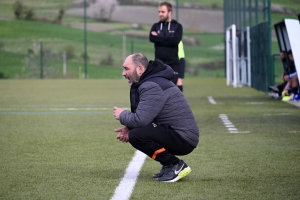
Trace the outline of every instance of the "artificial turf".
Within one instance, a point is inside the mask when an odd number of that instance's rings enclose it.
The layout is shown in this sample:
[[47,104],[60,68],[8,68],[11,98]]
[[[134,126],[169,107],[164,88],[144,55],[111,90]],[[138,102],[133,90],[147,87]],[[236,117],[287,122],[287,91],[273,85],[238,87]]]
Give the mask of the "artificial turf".
[[[0,199],[110,199],[123,176],[127,167],[135,151],[129,144],[124,144],[115,139],[116,134],[113,130],[121,125],[113,118],[113,106],[129,108],[129,88],[125,79],[110,80],[0,80],[0,87],[0,195]],[[160,165],[148,157],[144,163],[130,199],[298,199],[300,195],[300,119],[299,108],[285,102],[272,99],[266,94],[247,87],[239,88],[228,87],[224,78],[185,78],[184,83],[184,93],[191,106],[201,132],[199,145],[191,154],[182,157],[193,170],[190,175],[176,183],[159,183],[152,178],[152,174],[160,170]],[[230,133],[220,118],[221,114],[225,114],[238,130],[238,133]],[[211,104],[208,99],[210,95],[217,104]]]

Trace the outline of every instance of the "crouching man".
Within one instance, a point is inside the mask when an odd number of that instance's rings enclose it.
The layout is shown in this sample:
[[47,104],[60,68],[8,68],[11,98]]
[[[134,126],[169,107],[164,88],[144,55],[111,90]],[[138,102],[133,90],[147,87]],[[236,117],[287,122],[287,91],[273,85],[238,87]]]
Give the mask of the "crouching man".
[[187,155],[192,152],[196,147],[199,141],[199,131],[196,121],[189,105],[183,94],[179,89],[172,81],[174,74],[173,69],[159,60],[149,61],[143,54],[137,53],[129,56],[125,59],[123,66],[123,71],[122,75],[127,79],[130,87],[131,112],[114,106],[114,116],[124,127],[115,130],[118,134],[116,138],[123,142],[129,142],[133,147],[147,155],[154,160],[160,163],[162,167],[159,173],[152,175],[156,180],[162,182],[175,182],[191,173],[191,168],[182,160],[175,156]]

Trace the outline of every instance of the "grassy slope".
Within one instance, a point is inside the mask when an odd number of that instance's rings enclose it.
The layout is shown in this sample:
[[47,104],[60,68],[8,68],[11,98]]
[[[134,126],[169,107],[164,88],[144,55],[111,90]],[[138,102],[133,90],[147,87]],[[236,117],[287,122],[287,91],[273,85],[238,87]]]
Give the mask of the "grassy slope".
[[[298,1],[296,0],[271,0],[271,3],[283,6],[289,9],[290,9],[295,12],[299,12],[300,10],[300,5]],[[208,5],[216,4],[217,5],[221,7],[223,7],[224,3],[224,0],[193,0],[192,2],[197,2],[201,4]],[[181,3],[187,2],[191,2],[192,1],[190,0],[177,0]],[[250,1],[246,0],[241,0],[241,2],[244,1],[247,3]],[[255,2],[256,1],[252,1],[253,5]],[[262,0],[257,1],[260,2],[262,2]]]
[[[77,21],[82,24],[82,19],[77,17],[72,17],[66,16],[63,23],[64,27],[54,25],[35,22],[13,21],[1,21],[0,31],[1,41],[5,41],[5,50],[9,52],[14,52],[18,54],[16,58],[20,58],[20,54],[26,54],[28,48],[32,48],[33,44],[39,45],[39,41],[43,41],[45,49],[53,51],[58,54],[61,54],[65,46],[70,44],[74,46],[76,51],[76,58],[70,61],[68,69],[72,71],[73,77],[78,77],[79,66],[84,65],[81,56],[83,53],[83,31],[77,29],[69,28],[67,24]],[[97,78],[102,76],[97,71],[100,62],[106,58],[109,54],[113,55],[114,61],[114,65],[120,66],[123,58],[122,53],[122,36],[112,35],[109,32],[103,33],[88,32],[88,52],[90,59],[89,68],[97,70],[88,76]],[[188,66],[192,65],[196,66],[200,63],[218,60],[223,60],[224,50],[215,51],[211,47],[223,44],[223,35],[219,34],[200,33],[191,37],[199,37],[201,43],[200,47],[185,47],[186,55]],[[131,38],[127,37],[127,55],[133,48],[135,52],[142,52],[151,59],[153,58],[153,45],[147,41],[141,39]],[[61,5],[60,1],[50,1],[52,2],[40,1],[37,5],[36,1],[26,1],[26,5],[35,9],[48,8],[59,8]],[[11,6],[12,2],[3,0],[0,4],[1,15],[13,18]],[[211,71],[204,70],[197,67],[195,74],[207,76],[224,76],[223,70]],[[272,19],[273,23],[275,23],[283,18],[297,18],[292,14],[273,14]],[[0,69],[5,72],[6,76],[15,77],[15,70],[10,70],[6,71],[5,64],[12,61],[5,61],[0,65]],[[292,1],[276,1],[275,3],[283,4],[291,7],[298,8]],[[198,1],[204,4],[214,3],[221,5],[223,1]],[[276,41],[274,41],[273,48],[273,52],[277,52],[277,48]],[[63,4],[67,8],[71,1],[64,1]],[[124,31],[124,27],[118,29],[116,25],[116,30]],[[61,66],[56,66],[57,70],[61,72]],[[54,14],[49,14],[50,19],[56,16]],[[0,51],[2,57],[7,58]],[[188,70],[187,75],[190,72],[194,70]],[[16,59],[15,64],[20,62]],[[134,47],[130,46],[134,43]],[[21,64],[18,68],[22,68]],[[11,58],[8,55],[7,59]],[[37,13],[39,16],[41,13]]]
[[22,70],[22,61],[24,58],[24,56],[13,53],[0,51],[0,61],[1,59],[0,68],[0,72],[4,73],[4,76],[7,78],[14,78],[16,74],[19,74]]
[[[1,39],[4,43],[4,49],[9,52],[17,53],[25,56],[27,52],[28,48],[32,48],[34,43],[39,47],[41,40],[43,43],[44,50],[48,50],[54,53],[61,53],[66,45],[73,45],[75,48],[76,59],[71,60],[71,70],[72,68],[72,61],[76,66],[76,73],[79,65],[83,66],[83,62],[80,56],[83,51],[83,31],[78,29],[37,22],[19,21],[0,21],[0,35]],[[102,33],[88,32],[88,50],[92,63],[98,63],[101,59],[101,53],[106,54],[111,51],[114,54],[121,55],[121,42],[120,37]],[[10,76],[14,76],[8,71],[6,73],[6,66],[4,61],[0,65],[1,72],[4,69],[6,74]],[[99,72],[95,75],[91,73],[90,77],[102,77]],[[97,68],[101,67],[91,63],[91,67]],[[120,63],[121,56],[116,59]],[[0,52],[4,58],[5,52]],[[9,56],[5,59],[11,60]],[[35,53],[39,53],[38,48]],[[114,47],[110,49],[106,47]],[[102,49],[98,50],[100,46]]]
[[[129,107],[129,89],[125,80],[109,80],[0,80],[0,158],[0,198],[5,199],[110,199],[124,174],[125,170],[135,151],[130,145],[117,142],[113,129],[121,125],[113,118],[112,111],[113,106]],[[139,177],[131,199],[260,199],[298,199],[300,183],[300,165],[299,154],[300,131],[299,122],[300,118],[299,109],[285,102],[271,100],[265,94],[246,87],[236,89],[226,86],[225,79],[208,79],[190,78],[185,80],[185,94],[191,106],[201,132],[200,144],[190,155],[182,157],[192,168],[192,173],[180,182],[172,184],[157,183],[151,176],[160,169],[160,165],[147,157]],[[230,134],[218,116],[224,113],[239,131],[249,131],[248,133]],[[214,105],[209,103],[207,96],[212,96],[218,104]]]
[[[55,0],[50,1],[44,0],[25,0],[27,1],[23,3],[29,7],[38,9],[43,8],[48,8],[46,9],[53,8],[59,8],[62,6],[68,8],[70,5],[74,0],[63,0],[65,1]],[[299,11],[300,10],[300,6],[298,2],[294,0],[272,0],[272,3],[284,6],[295,11]],[[219,5],[217,6],[223,7],[224,1],[225,0],[178,0],[179,3],[192,2],[197,2],[201,4],[210,6],[214,4]],[[10,9],[14,1],[6,0],[1,0],[1,4],[10,6]],[[246,0],[247,4],[249,2]]]
[[[45,0],[27,0],[25,1],[21,1],[23,4],[29,8],[39,9],[44,8],[50,9],[53,8],[59,8],[62,6],[66,8],[68,8],[74,0],[62,0],[64,1],[58,0],[53,0],[49,1]],[[1,0],[1,4],[5,5],[10,6],[11,9],[15,1],[7,0]]]
[[[41,41],[42,41],[44,50],[52,52],[52,53],[61,54],[66,45],[71,45],[75,47],[76,57],[70,62],[78,62],[77,67],[75,67],[75,73],[77,73],[78,66],[83,63],[81,56],[83,52],[83,31],[79,29],[37,22],[23,21],[0,21],[0,34],[1,40],[5,43],[4,47],[5,51],[17,53],[25,55],[29,47],[34,49],[34,45],[39,47]],[[100,61],[104,59],[109,54],[111,54],[115,62],[114,62],[116,66],[121,66],[122,62],[122,36],[111,34],[108,32],[101,33],[89,31],[87,35],[88,53],[90,60],[91,67],[96,67]],[[207,62],[215,60],[219,60],[223,58],[223,50],[216,51],[211,48],[214,46],[222,44],[222,34],[217,34],[202,33],[192,36],[195,37],[199,37],[201,45],[196,47],[185,46],[186,55],[187,55],[186,59],[192,64]],[[149,59],[153,59],[153,44],[141,39],[127,37],[127,54],[131,52],[131,44],[134,44],[134,52],[143,52]],[[92,77],[100,77],[99,73],[89,76]],[[38,47],[36,48],[35,53],[39,53]],[[3,70],[5,65],[0,68]],[[61,68],[59,65],[59,69],[61,72]],[[13,77],[13,75],[8,76]]]

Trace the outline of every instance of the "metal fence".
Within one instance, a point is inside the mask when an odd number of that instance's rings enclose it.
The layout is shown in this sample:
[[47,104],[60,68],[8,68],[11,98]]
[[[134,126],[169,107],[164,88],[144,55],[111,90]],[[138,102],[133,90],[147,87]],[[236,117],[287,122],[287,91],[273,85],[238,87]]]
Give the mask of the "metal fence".
[[[23,40],[18,41],[4,41],[3,44],[6,52],[18,55],[19,58],[21,58],[21,64],[20,69],[16,76],[10,78],[39,78],[43,79],[64,78],[76,78],[81,77],[80,68],[84,68],[78,64],[74,64],[78,61],[77,63],[83,63],[82,53],[76,45],[71,43],[67,43],[60,41],[54,42],[56,41]],[[75,66],[78,69],[74,70]]]
[[[30,26],[22,25],[23,29],[17,29],[20,34],[22,30],[26,35],[21,34],[17,37],[0,38],[0,55],[9,55],[6,60],[10,61],[15,60],[13,64],[9,63],[0,65],[0,79],[3,71],[3,77],[12,78],[87,78],[103,78],[101,69],[113,68],[121,67],[125,56],[134,52],[142,52],[150,59],[154,59],[154,47],[153,43],[149,42],[149,31],[152,24],[140,22],[136,23],[112,23],[108,25],[93,18],[93,14],[91,9],[87,12],[87,16],[83,19],[84,9],[81,5],[65,11],[68,13],[61,22],[62,27],[55,24],[52,28],[48,27],[51,22],[47,19],[52,19],[56,17],[57,9],[37,9],[36,15],[38,24],[34,25],[30,21]],[[182,14],[178,22],[185,23],[190,26],[189,31],[184,31],[184,37],[183,42],[185,46],[186,64],[186,75],[205,77],[224,77],[224,70],[222,36],[220,30],[215,34],[200,32],[200,25],[196,25],[185,22]],[[186,9],[176,7],[176,19],[178,13],[189,13],[189,20],[198,21],[199,17],[199,12],[193,12]],[[23,19],[16,23],[14,19],[9,25],[5,23],[5,26],[18,26],[21,21],[23,25],[28,22]],[[122,33],[127,33],[125,42]],[[155,5],[154,17],[156,12],[157,7]],[[43,21],[49,25],[42,25]],[[157,20],[157,15],[152,23]],[[87,27],[83,24],[87,21]],[[14,68],[14,70],[7,69]]]
[[283,63],[280,57],[280,54],[273,54],[272,59],[272,65],[274,69],[274,80],[275,84],[281,84],[283,82],[282,75],[284,72],[284,68]]
[[247,27],[250,27],[251,55],[251,87],[261,91],[267,91],[269,85],[274,85],[274,73],[272,65],[272,53],[271,32],[272,28],[271,15],[271,0],[224,0],[224,31],[233,24],[235,24],[237,29],[237,37],[245,31]]
[[[34,79],[38,78],[43,79],[57,79],[66,78],[70,79],[87,78],[102,78],[106,77],[102,73],[103,67],[114,69],[115,71],[120,69],[113,66],[120,66],[126,55],[135,52],[133,51],[138,51],[147,44],[152,51],[152,44],[133,38],[125,37],[121,35],[114,38],[114,40],[111,44],[111,49],[106,45],[101,46],[93,44],[91,40],[87,46],[87,59],[88,65],[85,69],[84,52],[82,42],[64,41],[60,40],[56,41],[52,40],[22,40],[18,40],[14,41],[10,40],[5,40],[1,41],[3,51],[12,54],[10,55],[16,54],[21,61],[15,76],[9,78]],[[147,54],[150,57],[154,52],[149,50]],[[113,47],[117,45],[117,49]]]
[[[22,61],[14,68],[17,68],[15,75],[10,75],[9,78],[32,79],[38,78],[45,79],[58,79],[65,78],[69,79],[88,78],[98,79],[99,78],[112,78],[121,77],[120,72],[122,64],[126,56],[135,52],[142,52],[150,59],[154,59],[154,45],[148,39],[148,31],[141,34],[132,35],[129,30],[126,35],[119,33],[113,35],[93,33],[88,32],[87,43],[87,68],[85,68],[83,43],[81,39],[77,41],[61,39],[28,39],[0,40],[2,47],[1,51],[9,53],[12,55],[17,54]],[[186,75],[205,77],[223,77],[224,72],[221,67],[224,63],[222,61],[223,50],[206,49],[198,44],[198,39],[202,37],[198,33],[184,34],[186,58]],[[191,61],[198,59],[201,53],[218,58],[212,62],[192,63]],[[111,72],[110,77],[104,76],[103,70]],[[7,76],[6,71],[3,76]],[[216,56],[216,50],[219,55]]]

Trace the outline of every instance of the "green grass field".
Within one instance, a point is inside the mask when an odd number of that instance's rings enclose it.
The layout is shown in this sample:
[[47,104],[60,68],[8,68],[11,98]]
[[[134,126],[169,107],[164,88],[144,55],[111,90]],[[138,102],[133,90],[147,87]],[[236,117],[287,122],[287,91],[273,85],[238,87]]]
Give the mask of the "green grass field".
[[[121,79],[109,80],[0,80],[0,87],[0,188],[0,199],[110,199],[123,176],[128,165],[135,151],[129,144],[124,144],[115,139],[116,134],[113,129],[121,126],[113,117],[113,106],[129,107],[129,89],[126,80]],[[182,157],[192,169],[192,173],[178,183],[159,183],[152,179],[152,174],[160,170],[160,166],[148,157],[144,163],[130,199],[271,199],[300,199],[300,143],[299,108],[285,102],[273,100],[265,94],[246,87],[235,89],[225,85],[225,78],[185,78],[184,83],[184,93],[192,108],[201,132],[199,145],[190,155]],[[239,133],[230,133],[221,120],[220,114],[225,114],[238,130]],[[209,95],[215,100],[216,104],[211,104],[208,100]]]

